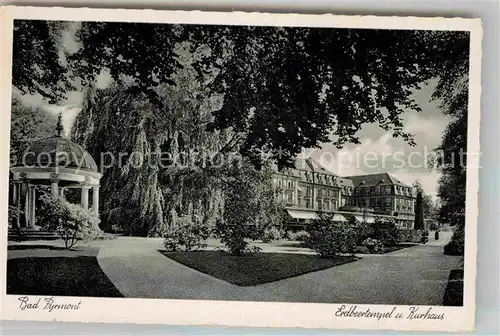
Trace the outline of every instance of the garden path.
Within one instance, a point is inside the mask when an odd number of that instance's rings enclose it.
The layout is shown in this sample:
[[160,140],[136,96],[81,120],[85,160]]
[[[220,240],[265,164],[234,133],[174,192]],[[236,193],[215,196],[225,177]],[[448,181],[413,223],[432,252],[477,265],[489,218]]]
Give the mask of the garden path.
[[158,251],[163,248],[161,239],[150,239],[121,237],[113,241],[102,244],[98,258],[101,268],[117,288],[125,297],[146,298],[263,301],[345,303],[428,305],[441,305],[450,270],[459,267],[460,257],[442,255],[442,242],[427,245],[421,245],[381,255],[372,255],[355,262],[270,283],[249,287],[236,286],[180,264],[164,256]]

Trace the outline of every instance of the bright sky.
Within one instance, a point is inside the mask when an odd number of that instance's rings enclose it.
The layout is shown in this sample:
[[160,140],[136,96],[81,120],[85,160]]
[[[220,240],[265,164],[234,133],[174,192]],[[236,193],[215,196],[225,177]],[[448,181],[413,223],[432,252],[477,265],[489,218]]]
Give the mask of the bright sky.
[[358,133],[361,145],[348,144],[340,151],[331,144],[323,144],[322,148],[313,152],[311,156],[320,161],[324,166],[340,176],[358,175],[372,173],[387,172],[392,174],[402,181],[410,185],[419,180],[427,194],[435,198],[437,193],[439,173],[431,168],[426,159],[441,143],[443,133],[450,119],[441,112],[436,101],[430,99],[436,83],[431,81],[420,90],[414,93],[414,98],[421,108],[421,112],[409,110],[402,115],[404,131],[413,134],[416,146],[412,147],[400,138],[393,138],[391,133],[387,133],[375,124],[365,125]]
[[[386,172],[391,173],[402,181],[410,185],[419,180],[427,194],[434,198],[436,194],[439,176],[437,171],[429,169],[426,163],[425,155],[440,145],[443,133],[449,121],[448,117],[442,114],[436,102],[430,100],[436,82],[431,82],[413,94],[423,112],[407,111],[403,114],[404,131],[414,134],[415,147],[411,147],[399,138],[394,138],[375,124],[365,125],[358,134],[361,141],[360,145],[346,145],[343,149],[339,150],[330,144],[323,144],[321,150],[304,152],[317,159],[328,169],[341,176]],[[40,95],[25,95],[21,97],[18,91],[14,90],[14,95],[20,98],[26,105],[43,108],[57,114],[63,110],[63,122],[66,134],[70,131],[72,124],[82,105],[83,99],[83,91],[68,92],[64,101],[58,106],[47,104]],[[73,23],[68,30],[63,33],[61,43],[61,57],[63,57],[62,51],[76,52],[79,46],[74,37],[74,33],[79,27],[79,23]],[[96,87],[105,88],[111,84],[112,80],[108,72],[102,71],[96,81]]]

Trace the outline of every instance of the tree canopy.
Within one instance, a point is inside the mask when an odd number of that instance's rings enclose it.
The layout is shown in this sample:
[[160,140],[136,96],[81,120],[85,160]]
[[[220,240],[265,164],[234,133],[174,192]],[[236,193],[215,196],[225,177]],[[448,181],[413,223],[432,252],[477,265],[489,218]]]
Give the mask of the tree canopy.
[[[239,151],[257,165],[261,164],[263,152],[270,153],[280,166],[290,165],[302,148],[311,148],[332,140],[339,147],[348,142],[355,143],[359,141],[356,134],[365,123],[374,123],[411,143],[411,135],[404,133],[400,116],[405,109],[420,110],[411,96],[412,91],[442,70],[441,60],[459,58],[456,42],[465,41],[461,32],[449,32],[390,30],[236,26],[176,25],[141,23],[84,22],[77,35],[81,48],[67,57],[71,75],[77,77],[85,83],[94,80],[103,68],[107,68],[117,82],[132,82],[131,90],[146,95],[151,102],[161,106],[162,102],[155,88],[163,84],[172,84],[172,74],[181,66],[174,51],[176,43],[188,41],[196,47],[205,47],[206,51],[196,59],[194,66],[200,78],[209,73],[214,77],[205,89],[223,95],[223,102],[210,125],[212,129],[232,129],[239,134],[238,145]],[[37,55],[53,57],[43,57],[42,66],[47,58],[54,60],[55,49],[48,43],[44,51],[36,50]],[[16,83],[33,88],[40,84],[19,79]],[[16,53],[19,59],[24,59],[31,49],[23,48]],[[468,48],[468,44],[461,43],[459,48]],[[46,79],[54,85],[59,81]],[[25,22],[18,22],[20,30]]]

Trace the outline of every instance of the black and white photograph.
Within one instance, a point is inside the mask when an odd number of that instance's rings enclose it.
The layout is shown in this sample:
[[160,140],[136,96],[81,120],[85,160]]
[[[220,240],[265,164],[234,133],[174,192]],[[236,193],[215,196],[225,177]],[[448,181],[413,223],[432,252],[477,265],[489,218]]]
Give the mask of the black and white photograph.
[[[472,58],[472,32],[476,20],[464,20],[463,30],[446,24],[425,27],[423,20],[413,26],[365,28],[352,17],[352,25],[277,24],[268,17],[257,23],[134,22],[104,10],[112,20],[101,20],[87,12],[86,19],[14,18],[11,28],[11,51],[9,100],[3,139],[10,164],[4,172],[5,232],[4,289],[17,311],[34,310],[70,313],[84,308],[85,298],[182,300],[195,305],[197,301],[332,304],[331,318],[365,317],[376,321],[396,314],[400,305],[406,321],[443,321],[446,307],[465,307],[465,287],[475,287],[476,220],[477,172],[479,167],[478,94],[471,92]],[[391,307],[384,316],[376,310],[377,305]]]

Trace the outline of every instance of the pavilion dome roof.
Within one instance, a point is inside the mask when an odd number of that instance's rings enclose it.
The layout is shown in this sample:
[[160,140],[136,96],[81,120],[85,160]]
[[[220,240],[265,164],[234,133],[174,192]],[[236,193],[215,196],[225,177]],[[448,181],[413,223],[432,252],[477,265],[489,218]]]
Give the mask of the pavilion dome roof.
[[71,168],[89,171],[98,172],[98,168],[92,156],[81,146],[66,138],[57,135],[52,137],[41,139],[34,142],[24,151],[22,156],[18,159],[17,166],[48,168],[53,167],[62,167]]

